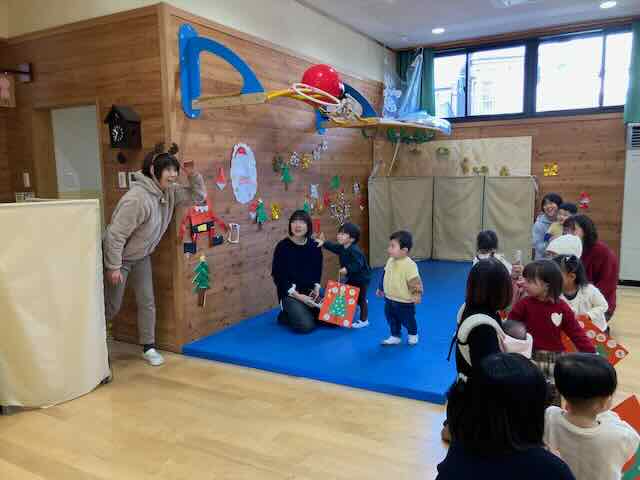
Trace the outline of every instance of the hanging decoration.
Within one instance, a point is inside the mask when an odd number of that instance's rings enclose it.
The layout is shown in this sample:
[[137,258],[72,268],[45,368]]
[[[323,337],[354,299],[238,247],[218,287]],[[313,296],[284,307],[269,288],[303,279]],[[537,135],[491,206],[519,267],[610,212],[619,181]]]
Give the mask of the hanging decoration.
[[477,175],[487,175],[489,171],[489,168],[485,165],[484,165],[477,167],[473,167],[473,173]]
[[217,175],[215,181],[216,184],[221,191],[226,187],[227,181],[223,167],[219,167]]
[[591,199],[590,195],[586,192],[581,192],[578,203],[579,203],[579,208],[584,210],[588,209],[591,201]]
[[272,203],[271,206],[271,219],[275,221],[279,220],[281,215],[281,210],[280,206],[276,203]]
[[507,166],[502,166],[499,172],[499,175],[502,177],[506,177],[510,176],[510,172]]
[[305,196],[305,200],[302,208],[306,213],[311,214],[312,212],[312,207],[308,199]]
[[313,159],[313,155],[310,153],[304,153],[301,158],[301,166],[304,170],[309,169],[312,163]]
[[356,196],[360,195],[361,191],[360,183],[356,180],[354,180],[353,187],[353,192]]
[[263,225],[268,219],[264,202],[263,203],[262,199],[258,199],[258,202],[256,208],[256,221],[258,225],[258,227],[261,231]]
[[367,207],[367,200],[365,196],[363,195],[362,194],[359,198],[359,207],[361,211],[364,211]]
[[319,185],[317,184],[311,184],[310,187],[310,197],[315,200],[319,200],[320,196],[319,195]]
[[341,178],[337,175],[336,175],[331,179],[330,184],[330,189],[334,190],[338,190],[339,189],[341,184],[340,179]]
[[321,232],[321,221],[319,218],[315,218],[312,220],[313,226],[313,232],[315,235],[319,235]]
[[330,212],[332,217],[336,219],[340,227],[350,218],[350,204],[346,198],[344,191],[340,191],[337,196],[335,203],[330,204]]
[[246,144],[241,143],[234,145],[231,163],[231,171],[230,173],[234,194],[238,202],[242,204],[247,204],[255,197],[257,190],[257,173],[255,157],[250,147]]
[[319,316],[319,320],[337,325],[342,327],[351,328],[356,309],[357,301],[360,292],[358,288],[331,280],[327,283],[326,294],[321,307]]
[[253,200],[249,205],[249,215],[251,219],[251,220],[255,221],[256,219],[258,203],[258,200]]
[[461,163],[461,169],[464,176],[469,175],[469,174],[471,170],[470,162],[469,158],[465,157],[464,157]]
[[194,270],[195,274],[192,281],[194,287],[193,292],[198,294],[198,306],[203,307],[205,306],[206,298],[206,292],[210,287],[210,273],[208,264],[204,255],[201,255],[199,261]]
[[179,231],[179,238],[183,239],[188,227],[190,242],[184,242],[183,247],[184,253],[188,255],[197,253],[197,241],[200,234],[208,234],[210,241],[208,246],[213,247],[224,243],[224,239],[222,235],[217,235],[215,225],[218,224],[224,231],[228,231],[227,225],[219,218],[215,214],[208,197],[205,202],[205,204],[193,206],[189,208],[181,223]]
[[289,185],[293,180],[290,171],[289,167],[286,163],[282,166],[282,170],[281,181],[284,183],[285,191],[288,191],[288,187]]
[[282,156],[280,154],[276,154],[273,159],[272,161],[273,171],[276,173],[281,173],[283,167],[285,163]]
[[240,235],[240,225],[236,223],[230,223],[229,225],[229,229],[228,242],[234,244],[235,244],[239,243]]
[[298,153],[297,152],[293,152],[291,156],[289,161],[289,165],[294,168],[295,168],[299,167],[300,163],[300,157]]
[[550,164],[544,164],[544,170],[543,172],[545,177],[553,176],[557,176],[558,174],[558,165],[557,163],[554,163]]
[[324,192],[323,197],[323,204],[325,208],[329,208],[332,202],[331,196],[329,192]]

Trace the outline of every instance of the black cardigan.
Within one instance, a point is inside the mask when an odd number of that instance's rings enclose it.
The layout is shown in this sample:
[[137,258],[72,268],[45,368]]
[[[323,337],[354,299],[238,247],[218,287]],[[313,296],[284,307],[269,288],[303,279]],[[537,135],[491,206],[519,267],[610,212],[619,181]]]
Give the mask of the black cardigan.
[[274,252],[272,267],[272,276],[277,289],[278,298],[280,301],[288,296],[289,289],[295,284],[297,292],[307,295],[314,289],[315,285],[320,283],[322,275],[323,258],[322,251],[313,240],[309,239],[305,245],[298,245],[289,238],[285,238],[278,243]]

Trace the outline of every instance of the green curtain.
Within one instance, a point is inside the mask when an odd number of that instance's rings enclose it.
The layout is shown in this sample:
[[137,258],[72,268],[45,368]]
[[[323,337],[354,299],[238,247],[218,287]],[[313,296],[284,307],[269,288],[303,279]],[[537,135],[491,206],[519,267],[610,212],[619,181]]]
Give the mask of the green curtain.
[[625,106],[624,117],[624,122],[640,122],[640,21],[633,22],[633,42],[631,64],[630,70],[629,87]]
[[[421,88],[420,109],[427,111],[430,115],[435,115],[435,93],[434,70],[434,50],[426,48],[422,50],[423,54],[423,62],[421,80]],[[397,58],[396,65],[398,74],[403,81],[406,81],[406,76],[408,68],[415,57],[419,54],[420,50],[413,51],[402,51],[397,53]]]

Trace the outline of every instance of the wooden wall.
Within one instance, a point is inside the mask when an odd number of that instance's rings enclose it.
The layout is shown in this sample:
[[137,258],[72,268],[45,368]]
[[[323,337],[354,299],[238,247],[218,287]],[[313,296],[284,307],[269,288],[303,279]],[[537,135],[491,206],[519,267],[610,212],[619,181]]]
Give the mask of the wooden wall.
[[[624,185],[625,141],[625,128],[621,114],[602,114],[596,115],[469,123],[457,123],[453,125],[453,135],[448,139],[470,139],[521,136],[531,136],[533,144],[532,159],[532,174],[538,178],[541,196],[550,192],[558,192],[565,200],[576,202],[582,190],[588,192],[592,198],[591,206],[586,213],[592,217],[598,228],[601,237],[615,252],[619,253]],[[409,153],[407,148],[402,148],[399,153],[392,175],[397,176],[430,175],[438,168],[428,163],[419,154]],[[376,159],[382,163],[381,173],[386,175],[393,152],[389,142],[376,142]],[[559,175],[554,177],[543,177],[544,164],[555,163],[559,165]]]
[[[15,198],[11,184],[11,177],[9,169],[8,142],[8,119],[9,113],[8,109],[0,108],[0,202],[8,202]],[[6,40],[0,38],[0,66],[4,65],[4,58],[6,47]]]
[[[184,329],[180,337],[186,342],[270,309],[277,304],[275,289],[270,275],[273,251],[276,243],[286,236],[288,216],[296,209],[301,208],[310,184],[320,184],[320,195],[328,189],[332,175],[340,175],[348,197],[353,199],[352,186],[355,179],[365,188],[372,164],[372,142],[364,138],[358,130],[332,130],[325,135],[329,148],[309,170],[292,169],[294,181],[285,192],[279,175],[272,170],[272,160],[276,153],[309,152],[324,138],[314,133],[314,115],[311,108],[302,103],[284,99],[263,105],[206,110],[197,120],[186,119],[180,106],[178,52],[178,30],[181,24],[188,22],[195,27],[200,35],[215,39],[232,49],[248,63],[268,91],[285,88],[300,80],[304,71],[311,63],[280,49],[166,6],[164,21],[166,36],[168,79],[166,97],[170,99],[170,136],[180,145],[185,159],[194,161],[196,169],[205,176],[209,195],[216,211],[225,221],[240,223],[240,244],[207,248],[204,240],[199,243],[199,253],[206,254],[212,273],[212,285],[204,310],[196,305],[196,295],[192,293],[192,273],[197,257],[184,262],[181,242],[176,245],[177,271],[183,309],[177,312]],[[239,204],[234,198],[230,184],[221,192],[213,182],[219,167],[223,167],[228,178],[233,145],[240,142],[247,143],[255,153],[258,170],[258,196],[266,202],[268,214],[273,201],[282,207],[281,220],[268,222],[261,231],[250,219],[247,206]],[[201,55],[203,94],[239,91],[241,77],[223,61],[210,55]],[[359,89],[374,103],[380,103],[382,84],[345,77],[347,81]],[[352,200],[352,220],[362,227],[365,249],[368,237],[367,211],[362,212]],[[335,256],[328,254],[325,258],[325,280],[336,276],[338,267]],[[320,216],[323,229],[329,237],[334,237],[337,223],[325,212]]]
[[[34,83],[18,85],[17,94],[18,107],[5,114],[9,134],[8,151],[10,160],[11,190],[22,190],[22,171],[30,171],[36,192],[47,190],[42,176],[35,175],[37,156],[47,141],[47,109],[89,104],[96,104],[98,110],[106,218],[109,219],[118,200],[126,192],[117,188],[117,171],[122,170],[135,170],[141,167],[143,151],[126,152],[130,162],[122,166],[115,161],[117,151],[110,148],[107,128],[101,122],[113,103],[129,105],[142,116],[143,145],[146,150],[165,137],[163,114],[159,28],[157,7],[148,7],[9,40],[5,61],[10,65],[32,61],[35,74]],[[177,350],[173,290],[174,244],[165,238],[154,256],[154,280],[158,311],[158,342],[162,347]],[[121,315],[116,319],[114,330],[117,338],[136,342],[137,336],[133,298],[129,291]],[[0,133],[0,164],[2,160],[2,133]],[[0,186],[2,183],[2,169],[0,165]],[[0,115],[0,126],[4,119]],[[39,176],[41,185],[36,184]]]

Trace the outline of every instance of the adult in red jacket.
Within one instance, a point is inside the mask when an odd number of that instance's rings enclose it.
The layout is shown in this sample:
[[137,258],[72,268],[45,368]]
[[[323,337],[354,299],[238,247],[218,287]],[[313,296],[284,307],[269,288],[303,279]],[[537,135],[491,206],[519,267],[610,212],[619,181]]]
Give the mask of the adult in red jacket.
[[608,302],[609,309],[605,315],[608,321],[614,313],[616,308],[616,294],[619,271],[619,265],[617,257],[607,245],[598,239],[598,235],[596,227],[592,220],[586,215],[577,215],[565,220],[565,228],[582,239],[583,247],[582,261],[589,281],[600,290]]

